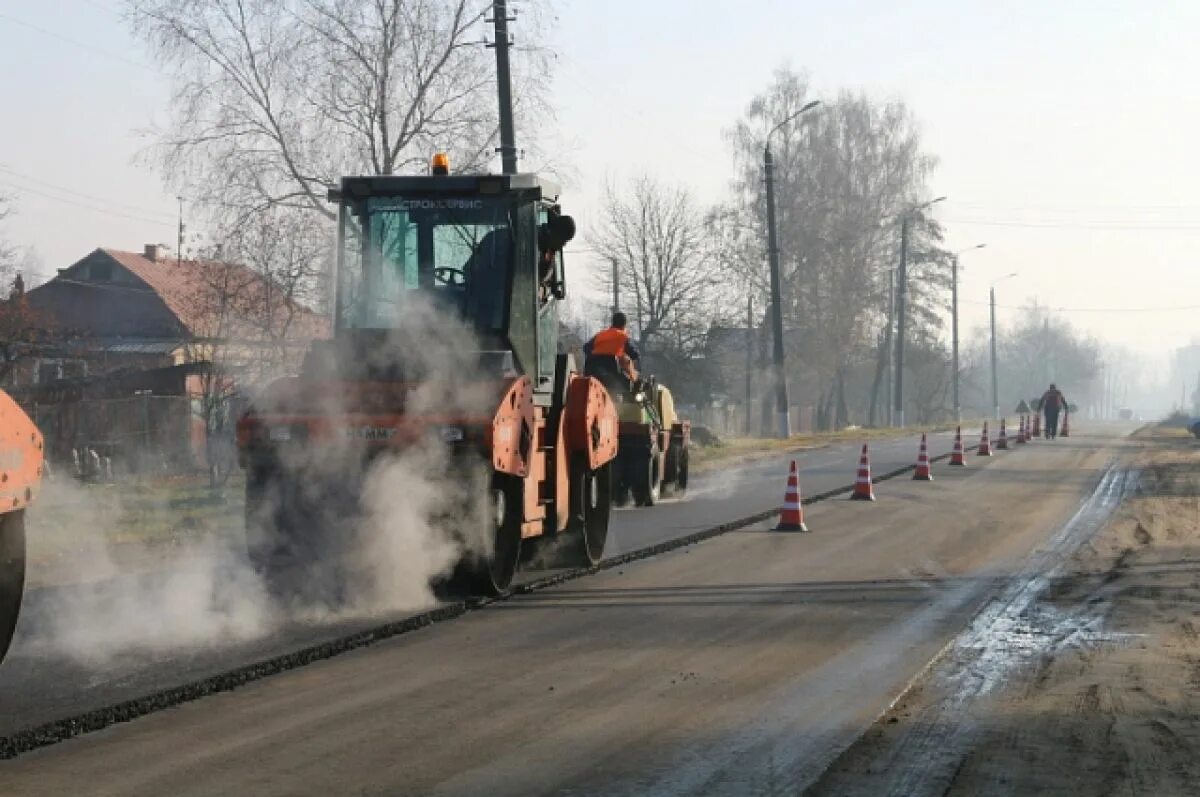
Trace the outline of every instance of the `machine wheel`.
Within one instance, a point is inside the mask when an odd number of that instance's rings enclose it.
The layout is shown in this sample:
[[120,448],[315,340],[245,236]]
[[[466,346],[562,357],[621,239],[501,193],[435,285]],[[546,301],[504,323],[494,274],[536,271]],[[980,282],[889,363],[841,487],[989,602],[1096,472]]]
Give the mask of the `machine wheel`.
[[0,519],[0,662],[5,657],[15,632],[21,605],[25,579],[26,557],[24,519],[24,510],[4,514]]
[[586,458],[581,454],[576,454],[570,464],[570,525],[564,533],[556,563],[564,567],[592,567],[601,560],[606,543],[610,518],[612,482],[612,462],[606,463],[595,470],[589,470]]
[[450,585],[453,592],[492,597],[502,595],[510,589],[521,558],[521,533],[523,486],[522,480],[507,474],[490,474],[480,491],[487,499],[480,512],[472,513],[471,522],[486,524],[482,530],[491,548],[489,553],[467,550],[457,566]]
[[273,467],[260,465],[248,468],[246,477],[245,520],[246,549],[250,564],[262,579],[269,593],[279,601],[338,606],[346,599],[347,579],[337,534],[325,526],[329,513],[313,507],[312,497],[294,485],[294,480],[280,473]]
[[689,449],[683,448],[680,452],[676,472],[676,477],[674,481],[674,491],[676,495],[681,495],[686,492],[688,484],[689,468]]
[[659,472],[659,457],[655,455],[655,451],[652,447],[644,457],[639,455],[632,456],[626,464],[626,478],[637,506],[651,507],[656,504],[660,496],[661,480]]

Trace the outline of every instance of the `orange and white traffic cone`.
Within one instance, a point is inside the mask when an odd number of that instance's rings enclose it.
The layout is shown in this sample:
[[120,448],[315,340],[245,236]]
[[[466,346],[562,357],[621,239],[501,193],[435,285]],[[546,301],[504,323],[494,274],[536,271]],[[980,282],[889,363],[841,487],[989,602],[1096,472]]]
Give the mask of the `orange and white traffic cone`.
[[954,466],[965,467],[966,463],[964,457],[964,451],[962,441],[961,426],[957,426],[951,457],[948,464]]
[[977,456],[993,456],[991,447],[987,422],[985,420],[983,427],[980,443],[977,450]]
[[1026,416],[1022,415],[1020,418],[1020,423],[1018,433],[1016,439],[1016,444],[1023,444],[1027,443],[1027,437]]
[[1031,435],[1031,440],[1036,438],[1042,434],[1041,423],[1041,416],[1039,412],[1033,416],[1034,418],[1033,429]]
[[875,497],[873,491],[868,454],[868,446],[864,442],[853,491],[850,497],[853,500],[875,501]]
[[800,532],[807,532],[808,530],[804,522],[799,486],[797,466],[794,459],[791,463],[787,484],[784,503],[782,508],[778,525],[773,530],[777,531]]
[[933,481],[927,449],[927,438],[924,432],[921,439],[918,456],[913,478],[914,480]]
[[1064,413],[1064,415],[1062,427],[1059,433],[1059,436],[1064,437],[1070,437],[1069,420],[1069,413]]
[[1008,439],[1006,431],[1006,419],[1002,418],[1000,428],[999,435],[995,446],[996,450],[1009,450]]

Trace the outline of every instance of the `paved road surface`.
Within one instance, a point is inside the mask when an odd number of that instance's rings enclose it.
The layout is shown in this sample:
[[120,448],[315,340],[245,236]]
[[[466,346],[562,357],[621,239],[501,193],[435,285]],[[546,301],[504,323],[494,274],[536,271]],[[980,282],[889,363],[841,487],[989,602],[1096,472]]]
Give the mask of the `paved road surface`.
[[996,584],[1069,517],[1108,461],[1115,439],[1083,436],[1028,447],[960,472],[942,468],[932,485],[900,479],[884,484],[874,505],[834,499],[808,508],[809,535],[781,535],[753,529],[518,598],[448,623],[1,763],[0,778],[10,795],[85,791],[98,794],[686,794],[743,794],[809,779],[857,734],[956,631]]
[[[406,614],[402,611],[390,617],[314,623],[291,623],[262,638],[238,642],[217,638],[209,645],[153,653],[135,650],[106,656],[98,663],[84,663],[60,656],[54,648],[30,643],[28,631],[46,623],[46,615],[92,599],[62,594],[66,587],[30,591],[14,646],[0,670],[0,735],[120,702],[285,653],[336,636],[348,634]],[[802,470],[802,490],[811,495],[852,483],[860,454],[860,444],[841,444],[791,455],[778,455],[694,476],[687,498],[665,501],[651,509],[623,509],[615,512],[605,555],[613,556],[767,510],[781,504],[789,459],[796,457]],[[916,437],[873,442],[871,446],[874,473],[881,473],[911,464],[916,454]],[[153,583],[164,574],[129,577],[114,591],[153,594],[162,590]],[[941,453],[952,447],[952,435],[944,434],[931,437],[931,454]],[[162,617],[150,615],[145,622],[173,622],[165,610]],[[541,574],[536,571],[524,575],[528,579]]]

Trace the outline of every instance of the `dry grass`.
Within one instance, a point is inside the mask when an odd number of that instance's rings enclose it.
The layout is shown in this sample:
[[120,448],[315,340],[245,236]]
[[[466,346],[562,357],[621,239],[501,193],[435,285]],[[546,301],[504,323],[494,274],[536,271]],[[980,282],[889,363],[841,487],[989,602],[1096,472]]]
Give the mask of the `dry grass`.
[[[692,471],[703,472],[716,466],[752,460],[781,453],[805,451],[842,442],[860,442],[881,439],[888,439],[922,433],[940,432],[953,430],[957,424],[940,424],[942,425],[911,426],[900,428],[853,428],[829,432],[794,435],[786,440],[770,438],[724,438],[720,445],[708,447],[694,446],[689,454]],[[982,421],[964,421],[962,425],[974,425]]]

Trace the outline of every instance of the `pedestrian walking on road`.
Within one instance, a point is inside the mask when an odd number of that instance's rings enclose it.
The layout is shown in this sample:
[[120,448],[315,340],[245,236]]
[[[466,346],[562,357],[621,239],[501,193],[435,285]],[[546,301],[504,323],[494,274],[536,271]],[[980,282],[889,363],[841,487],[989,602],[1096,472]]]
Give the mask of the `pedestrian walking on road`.
[[1057,435],[1059,413],[1066,408],[1067,402],[1063,393],[1057,388],[1055,384],[1051,383],[1048,390],[1044,393],[1040,401],[1041,409],[1045,415],[1045,429],[1044,434],[1046,439],[1055,439]]

